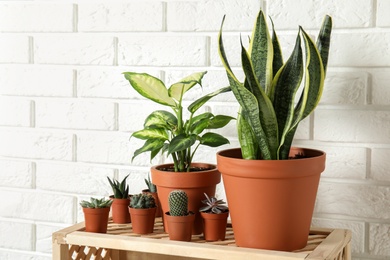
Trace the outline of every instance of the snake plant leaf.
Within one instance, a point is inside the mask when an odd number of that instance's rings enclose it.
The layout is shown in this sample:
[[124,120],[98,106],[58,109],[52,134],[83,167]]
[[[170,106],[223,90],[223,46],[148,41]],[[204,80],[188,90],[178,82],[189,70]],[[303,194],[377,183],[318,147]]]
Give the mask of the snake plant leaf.
[[245,159],[251,160],[258,159],[257,157],[259,149],[258,142],[257,144],[256,139],[250,126],[243,116],[242,115],[241,107],[237,118],[237,128],[238,138],[240,143],[242,155],[242,158]]
[[260,11],[257,17],[252,34],[248,52],[250,53],[250,57],[252,62],[255,74],[260,85],[265,90],[267,94],[271,86],[273,74],[272,69],[272,64],[274,55],[272,43],[271,38],[264,15],[262,11]]
[[[274,51],[272,67],[273,72],[273,76],[274,78],[276,74],[283,65],[283,56],[281,48],[278,37],[276,33],[272,19],[270,17],[270,19],[272,26],[272,39],[273,51]],[[272,101],[273,99],[273,97],[269,97],[271,98]]]
[[177,101],[179,102],[181,101],[184,94],[194,86],[198,83],[201,87],[202,86],[201,81],[203,77],[207,72],[208,71],[202,72],[194,73],[182,79],[178,82],[171,85],[168,91],[169,96],[173,98]]
[[123,72],[125,78],[129,81],[131,85],[138,93],[144,97],[149,99],[157,103],[167,106],[174,107],[176,106],[176,102],[169,96],[167,88],[161,80],[155,77],[145,73],[127,72]]
[[213,92],[206,95],[198,99],[188,106],[188,110],[192,113],[194,113],[201,107],[209,100],[215,96],[220,94],[223,93],[231,91],[230,85],[229,87],[225,87]]
[[135,137],[142,140],[154,139],[163,140],[163,141],[168,140],[168,135],[165,129],[161,128],[147,128],[135,132],[130,136]]
[[191,135],[188,136],[184,134],[180,134],[180,135],[175,136],[171,141],[168,147],[168,154],[172,154],[172,153],[185,150],[187,148],[192,146],[196,141],[196,136],[195,134]]
[[235,119],[234,117],[223,115],[217,115],[213,117],[209,122],[207,129],[216,129],[221,128],[227,125],[230,121]]
[[155,139],[148,139],[150,140],[146,140],[143,146],[135,151],[133,155],[132,160],[137,156],[142,153],[150,151],[153,153],[153,151],[159,151],[164,146],[164,142],[163,140]]
[[331,33],[332,27],[332,19],[330,16],[326,15],[324,18],[320,31],[318,36],[316,45],[319,51],[322,61],[324,69],[324,73],[326,74],[327,68],[328,58],[330,46]]
[[203,145],[205,145],[211,147],[217,147],[225,144],[229,144],[230,143],[228,139],[219,134],[210,132],[206,133],[201,137],[200,143]]
[[171,129],[175,126],[177,125],[177,118],[170,112],[163,110],[157,110],[153,112],[145,119],[144,126],[146,128],[154,127],[159,128]]

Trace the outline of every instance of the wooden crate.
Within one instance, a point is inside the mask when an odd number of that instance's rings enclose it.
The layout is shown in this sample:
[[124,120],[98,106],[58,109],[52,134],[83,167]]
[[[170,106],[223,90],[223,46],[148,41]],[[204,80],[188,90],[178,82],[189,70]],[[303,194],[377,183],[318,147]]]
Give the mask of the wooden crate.
[[235,246],[233,230],[230,224],[228,224],[225,241],[211,242],[204,241],[202,235],[194,235],[191,242],[186,242],[170,241],[168,235],[164,233],[161,218],[157,218],[153,234],[139,235],[132,233],[132,228],[131,224],[116,224],[111,221],[109,222],[107,234],[100,234],[84,232],[84,222],[75,225],[53,233],[53,260],[78,260],[85,259],[124,260],[135,259],[139,260],[146,259],[166,260],[193,259],[219,259],[223,260],[262,259],[288,260],[297,259],[333,259],[338,260],[340,259],[351,260],[351,250],[350,246],[351,234],[350,230],[316,228],[311,230],[308,243],[306,247],[300,250],[292,252],[286,252],[244,248]]

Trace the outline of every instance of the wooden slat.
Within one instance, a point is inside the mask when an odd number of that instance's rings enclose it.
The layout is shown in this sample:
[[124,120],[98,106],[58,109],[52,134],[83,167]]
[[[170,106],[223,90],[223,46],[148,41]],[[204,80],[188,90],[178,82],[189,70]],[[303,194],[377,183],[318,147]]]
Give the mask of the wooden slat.
[[337,256],[342,252],[344,247],[350,242],[351,238],[351,232],[348,230],[335,229],[325,238],[325,240],[320,243],[307,258],[308,259],[337,259]]

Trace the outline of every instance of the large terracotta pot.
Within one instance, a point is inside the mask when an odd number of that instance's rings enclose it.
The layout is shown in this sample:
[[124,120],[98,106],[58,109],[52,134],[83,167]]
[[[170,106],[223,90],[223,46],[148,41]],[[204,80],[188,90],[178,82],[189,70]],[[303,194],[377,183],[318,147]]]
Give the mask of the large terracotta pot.
[[[193,230],[193,234],[196,235],[203,233],[202,221],[199,210],[203,205],[201,201],[204,199],[204,193],[206,193],[210,196],[215,196],[216,186],[221,181],[221,175],[214,164],[194,163],[191,166],[212,168],[209,170],[190,172],[174,172],[159,170],[162,169],[172,167],[174,164],[167,164],[155,166],[151,168],[151,174],[153,182],[157,187],[158,196],[161,204],[162,212],[169,212],[168,200],[168,196],[171,191],[179,189],[185,191],[188,196],[188,210],[195,213],[195,218]],[[163,213],[165,231],[169,234],[169,229],[166,222],[164,214]]]
[[225,240],[226,233],[227,221],[229,214],[228,210],[227,212],[222,213],[218,214],[201,212],[201,215],[203,219],[204,229],[204,237],[206,241],[214,241]]
[[291,148],[290,157],[303,152],[306,158],[283,160],[242,160],[241,149],[231,149],[217,152],[217,162],[218,168],[222,175],[234,233],[237,246],[284,251],[292,251],[305,247],[307,243],[316,196],[321,172],[325,169],[325,153],[317,150],[298,148]]
[[186,216],[172,216],[168,214],[170,213],[166,211],[164,219],[167,221],[167,225],[169,228],[169,236],[170,240],[181,241],[187,241],[187,242],[191,241],[192,235],[193,224],[195,220],[195,214],[191,213]]
[[85,221],[85,231],[88,232],[101,233],[105,233],[107,232],[107,228],[109,215],[110,207],[106,207],[108,208],[83,208],[84,217]]
[[128,208],[130,203],[130,199],[125,199],[113,198],[113,196],[109,196],[113,201],[111,208],[112,208],[112,218],[114,223],[120,224],[131,223],[131,219],[130,214]]
[[154,225],[155,221],[156,207],[152,208],[143,209],[139,209],[128,207],[131,216],[133,232],[137,234],[146,234],[153,233]]

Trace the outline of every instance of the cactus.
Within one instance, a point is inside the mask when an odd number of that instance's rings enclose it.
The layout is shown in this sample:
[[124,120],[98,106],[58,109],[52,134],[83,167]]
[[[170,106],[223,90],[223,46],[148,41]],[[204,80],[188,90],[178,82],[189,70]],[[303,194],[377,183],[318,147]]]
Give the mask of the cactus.
[[100,199],[92,198],[91,196],[90,201],[81,200],[80,205],[84,208],[105,208],[110,207],[113,201],[111,200],[107,200],[104,198]]
[[112,188],[114,194],[114,198],[125,199],[127,199],[129,195],[129,187],[130,186],[126,185],[126,180],[129,175],[128,175],[121,181],[123,182],[118,182],[120,181],[113,179],[112,181],[108,176],[107,178]]
[[206,205],[199,210],[200,212],[204,212],[218,214],[228,211],[228,207],[222,204],[227,204],[221,199],[219,200],[212,196],[210,198],[205,192],[204,194],[206,198],[205,200],[202,200],[202,203]]
[[172,191],[171,191],[168,198],[170,213],[171,216],[184,216],[188,215],[188,197],[186,193],[184,191],[180,190],[174,190]]
[[154,197],[150,194],[136,194],[131,197],[130,203],[130,207],[132,208],[143,209],[152,208],[156,207],[156,205]]

